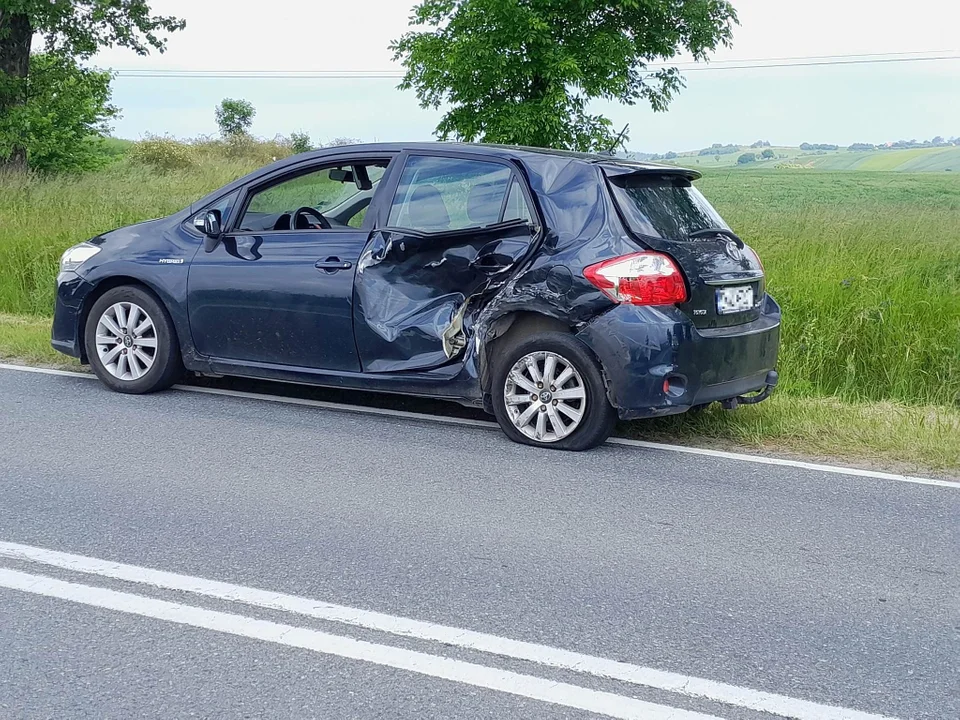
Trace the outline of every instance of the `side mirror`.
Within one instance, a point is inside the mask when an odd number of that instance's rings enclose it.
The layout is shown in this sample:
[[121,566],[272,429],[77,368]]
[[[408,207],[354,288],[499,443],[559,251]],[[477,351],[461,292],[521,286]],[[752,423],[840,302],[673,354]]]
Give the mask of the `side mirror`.
[[221,212],[215,208],[206,212],[202,217],[202,231],[205,236],[204,245],[205,252],[210,253],[218,246],[222,232],[221,224],[222,220]]
[[218,237],[221,233],[221,224],[222,218],[219,210],[214,209],[206,212],[203,216],[203,233],[208,236],[213,237]]

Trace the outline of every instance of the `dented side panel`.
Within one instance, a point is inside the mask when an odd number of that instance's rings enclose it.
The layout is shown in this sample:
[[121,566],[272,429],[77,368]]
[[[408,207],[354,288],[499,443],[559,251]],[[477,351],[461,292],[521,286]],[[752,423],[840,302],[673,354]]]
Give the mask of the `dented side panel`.
[[433,368],[446,363],[471,359],[484,375],[485,345],[504,330],[500,319],[519,311],[543,314],[576,329],[614,304],[582,276],[583,267],[598,261],[638,250],[623,228],[605,186],[601,168],[569,157],[529,154],[514,165],[518,175],[528,183],[527,190],[537,216],[533,229],[524,224],[501,230],[494,228],[456,233],[417,233],[389,228],[375,231],[360,259],[356,278],[354,326],[363,372],[391,372]]
[[[517,312],[533,312],[562,321],[569,329],[578,330],[595,317],[611,309],[615,305],[582,275],[584,268],[602,260],[636,251],[638,247],[626,234],[605,187],[598,167],[569,158],[543,155],[524,158],[522,170],[528,180],[543,225],[539,250],[528,263],[518,268],[504,288],[478,312],[475,333],[480,346],[494,339],[503,326],[498,320]],[[481,371],[485,371],[481,352]]]
[[508,227],[437,235],[388,230],[375,232],[360,258],[355,284],[355,333],[363,370],[367,372],[392,372],[437,367],[460,357],[467,344],[472,311],[507,281],[514,265],[528,250],[531,240],[531,231],[528,225],[515,224]]

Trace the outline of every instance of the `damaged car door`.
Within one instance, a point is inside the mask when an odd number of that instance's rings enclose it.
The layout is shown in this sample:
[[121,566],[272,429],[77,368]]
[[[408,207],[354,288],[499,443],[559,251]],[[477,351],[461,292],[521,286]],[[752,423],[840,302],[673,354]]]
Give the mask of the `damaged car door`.
[[517,262],[525,256],[537,231],[526,188],[517,171],[509,163],[438,155],[411,155],[406,158],[390,203],[381,210],[385,219],[373,233],[360,258],[355,283],[354,328],[363,371],[382,372],[435,368],[459,358],[469,338],[472,315],[507,282]]

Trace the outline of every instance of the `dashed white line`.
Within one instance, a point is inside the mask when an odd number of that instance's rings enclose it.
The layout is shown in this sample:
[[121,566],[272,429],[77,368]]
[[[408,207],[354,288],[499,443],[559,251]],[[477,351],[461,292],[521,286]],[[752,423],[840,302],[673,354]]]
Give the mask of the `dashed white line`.
[[0,586],[28,593],[258,640],[388,667],[625,720],[722,720],[714,716],[653,703],[625,696],[421,652],[363,641],[304,628],[76,583],[0,568]]
[[[960,489],[960,482],[825,464],[813,463],[799,460],[747,454],[621,438],[609,438],[609,444],[719,458],[742,462],[790,467],[819,472],[932,486]],[[176,389],[182,391],[325,409],[341,412],[392,417],[451,425],[490,429],[498,429],[496,422],[463,418],[447,417],[414,412],[346,404],[300,398],[293,398],[217,388],[177,385]],[[95,380],[94,374],[0,363],[0,370],[7,370]]]
[[732,706],[765,712],[794,720],[884,720],[883,716],[813,702],[781,695],[579,653],[455,627],[447,626],[275,592],[9,542],[0,541],[0,557],[52,566],[74,572],[93,575],[301,615],[320,620],[335,622],[415,639],[440,643],[489,654],[657,689],[688,697],[700,698]]

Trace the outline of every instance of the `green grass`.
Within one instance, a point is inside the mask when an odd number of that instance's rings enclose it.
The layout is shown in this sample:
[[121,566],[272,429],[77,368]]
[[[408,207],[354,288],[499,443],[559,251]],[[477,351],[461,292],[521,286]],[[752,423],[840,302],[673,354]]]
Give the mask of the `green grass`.
[[106,155],[112,158],[120,158],[129,152],[135,144],[134,141],[108,136],[102,139],[102,146]]
[[52,366],[79,367],[79,362],[53,350],[50,344],[50,335],[51,327],[49,318],[11,315],[0,313],[0,360],[9,359],[36,364]]
[[0,177],[0,311],[32,315],[46,315],[52,312],[53,284],[60,255],[68,247],[108,230],[143,220],[163,216],[182,209],[206,193],[254,169],[254,164],[244,161],[204,163],[188,170],[164,173],[119,161],[100,171],[79,176],[65,175],[47,179],[30,176]]
[[759,452],[785,454],[885,469],[910,474],[941,472],[952,477],[960,476],[960,409],[933,406],[919,407],[890,402],[868,403],[842,402],[834,398],[804,398],[777,391],[771,398],[757,405],[726,412],[716,405],[699,414],[687,414],[652,420],[621,423],[617,434],[640,439],[728,449],[731,444]]
[[947,148],[926,148],[856,152],[845,151],[812,158],[815,169],[822,170],[890,171],[911,172],[943,171],[949,168],[960,173],[960,146]]
[[771,169],[779,165],[782,172],[792,172],[811,169],[825,171],[859,171],[936,172],[947,171],[960,172],[960,147],[921,148],[866,151],[852,151],[841,149],[818,154],[814,151],[806,152],[796,147],[769,147],[776,154],[776,158],[740,165],[737,161],[741,154],[753,151],[758,157],[765,148],[755,149],[743,147],[740,152],[717,156],[700,156],[696,153],[683,153],[669,163],[708,172],[719,169],[756,170]]
[[768,274],[770,290],[785,308],[781,367],[785,391],[804,397],[836,396],[849,400],[894,400],[905,403],[954,405],[960,397],[960,175],[921,175],[789,174],[772,171],[764,173],[715,173],[704,178],[699,184],[731,225],[759,252]]

